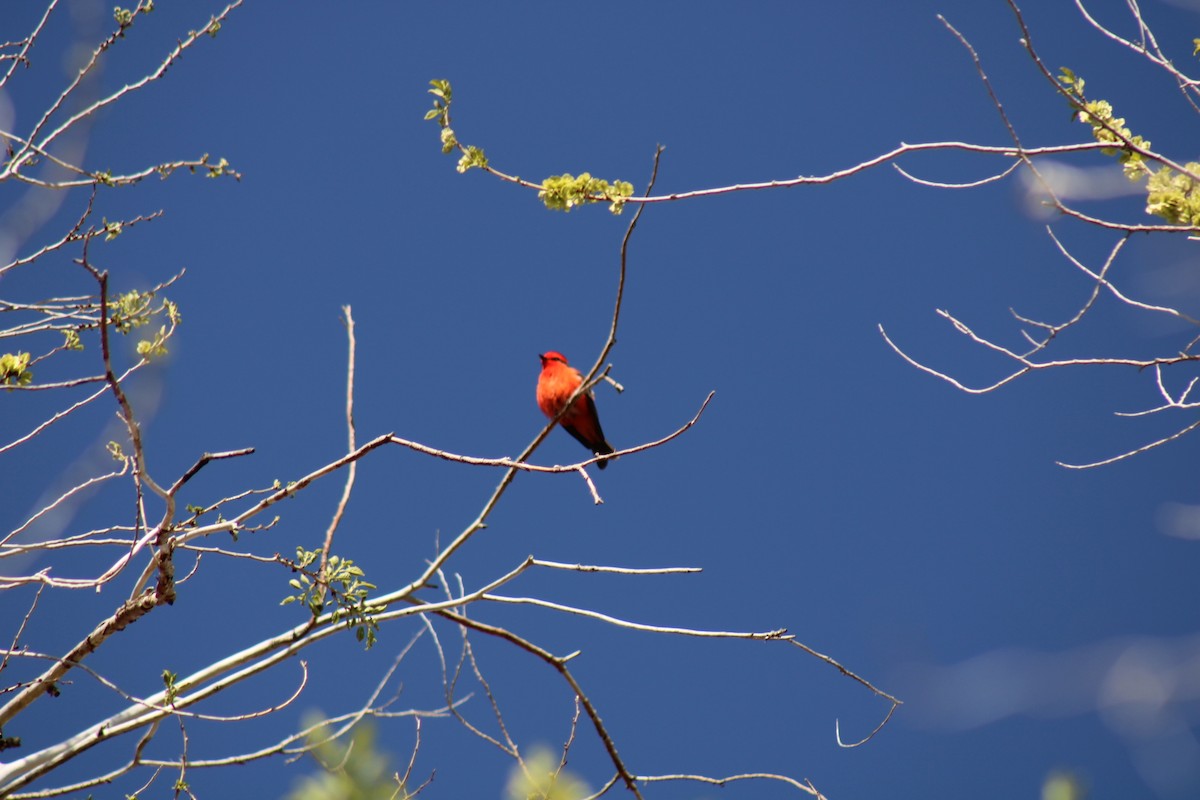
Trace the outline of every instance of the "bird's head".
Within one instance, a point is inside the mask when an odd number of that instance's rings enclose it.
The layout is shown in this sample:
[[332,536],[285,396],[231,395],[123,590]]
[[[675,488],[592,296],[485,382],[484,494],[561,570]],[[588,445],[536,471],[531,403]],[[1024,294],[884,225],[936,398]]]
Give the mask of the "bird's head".
[[567,359],[562,354],[555,351],[550,351],[539,355],[543,369],[553,363],[561,363],[563,366],[568,364]]

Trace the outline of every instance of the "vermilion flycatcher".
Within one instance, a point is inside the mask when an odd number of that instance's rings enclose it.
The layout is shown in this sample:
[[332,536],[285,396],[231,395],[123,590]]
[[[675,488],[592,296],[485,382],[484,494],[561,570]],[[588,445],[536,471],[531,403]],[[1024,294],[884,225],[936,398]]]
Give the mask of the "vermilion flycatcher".
[[[550,420],[555,417],[582,383],[582,376],[577,370],[569,366],[565,357],[557,352],[551,351],[540,355],[542,370],[538,382],[536,395],[539,408]],[[600,424],[592,393],[588,391],[580,395],[569,410],[560,419],[561,426],[573,437],[596,455],[606,455],[615,451],[606,440]],[[599,461],[596,466],[603,470],[608,461]]]

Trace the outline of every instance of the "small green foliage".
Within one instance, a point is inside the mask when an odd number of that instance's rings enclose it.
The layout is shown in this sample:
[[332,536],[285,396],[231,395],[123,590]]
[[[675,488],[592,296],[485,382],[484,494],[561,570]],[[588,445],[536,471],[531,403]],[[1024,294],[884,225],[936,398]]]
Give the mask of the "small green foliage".
[[485,168],[489,165],[487,159],[482,149],[474,146],[466,146],[457,166],[457,172],[462,173],[473,167]]
[[189,37],[195,38],[203,33],[215,38],[221,27],[220,22],[214,17],[210,19],[210,23],[201,31],[189,30]]
[[1193,39],[1193,43],[1194,47],[1193,54],[1194,57],[1200,54],[1200,38],[1196,38],[1198,39]]
[[1118,155],[1123,166],[1126,176],[1135,181],[1145,175],[1146,169],[1142,155],[1128,148],[1127,142],[1142,149],[1150,147],[1150,142],[1133,133],[1125,124],[1125,119],[1114,116],[1111,104],[1104,100],[1088,101],[1078,115],[1079,120],[1092,125],[1094,138],[1101,143],[1117,145],[1117,147],[1101,150],[1106,155]]
[[590,789],[582,780],[570,772],[560,768],[560,760],[544,747],[537,747],[524,760],[524,768],[520,765],[514,766],[510,773],[505,793],[507,800],[579,800],[591,794]]
[[[151,307],[155,296],[154,292],[144,292],[137,290],[132,290],[109,300],[109,315],[110,321],[117,331],[124,335],[135,329],[146,325],[155,317],[161,317],[165,313],[173,327],[181,321],[178,305],[164,298],[158,307]],[[169,352],[165,344],[171,332],[167,325],[161,325],[156,334],[137,343],[136,352],[143,358],[150,360],[164,356]]]
[[626,199],[632,195],[633,187],[631,183],[623,181],[616,181],[610,185],[606,180],[594,178],[586,172],[577,177],[567,174],[549,177],[543,181],[539,197],[548,209],[568,211],[578,205],[605,201],[610,202],[610,210],[615,214],[621,213]]
[[[210,163],[210,154],[206,153],[201,156],[198,165],[205,170],[205,177],[212,179],[230,175],[236,180],[240,180],[240,174],[233,169],[227,159],[222,157],[215,163]],[[160,165],[157,170],[163,178],[167,178],[178,165]],[[197,170],[197,164],[187,164],[187,169],[194,175]]]
[[32,382],[33,374],[28,368],[31,356],[27,351],[0,355],[0,385],[11,386],[25,386]]
[[1082,800],[1087,796],[1087,791],[1077,776],[1071,773],[1062,771],[1055,771],[1048,776],[1043,784],[1041,795],[1042,800]]
[[310,569],[320,558],[320,550],[309,551],[297,546],[297,556],[293,566],[300,576],[289,580],[289,586],[298,593],[283,598],[281,606],[300,601],[305,604],[314,618],[322,614],[329,604],[322,589],[322,584],[327,587],[335,607],[331,614],[332,623],[348,618],[354,625],[356,638],[368,648],[376,643],[378,626],[368,605],[368,593],[377,586],[364,580],[366,574],[350,560],[332,554],[327,558],[325,578],[322,582],[314,570]]
[[124,461],[125,457],[121,445],[114,441],[110,441],[105,447],[115,461]]
[[[1189,175],[1178,172],[1166,166],[1162,166],[1151,174],[1148,185],[1147,213],[1161,217],[1169,223],[1190,226],[1200,226],[1200,186],[1194,178]],[[1200,163],[1190,162],[1185,165],[1188,172],[1194,175],[1200,175]]]
[[1087,100],[1084,94],[1085,81],[1066,67],[1060,69],[1059,80],[1079,121],[1090,125],[1095,139],[1098,143],[1114,145],[1101,151],[1106,155],[1118,155],[1126,176],[1131,180],[1138,180],[1151,172],[1141,153],[1131,148],[1150,149],[1151,143],[1131,131],[1126,125],[1126,120],[1115,116],[1112,105],[1104,100]]
[[431,89],[427,92],[434,95],[433,108],[425,113],[424,120],[431,120],[436,119],[442,129],[449,127],[449,109],[452,97],[452,91],[449,81],[442,79],[430,80]]
[[102,226],[105,233],[105,241],[111,241],[118,237],[123,231],[123,223],[119,221],[110,222],[106,219],[102,219]]
[[119,333],[128,334],[132,329],[143,326],[149,322],[149,307],[154,296],[153,292],[141,292],[137,290],[132,290],[118,296],[109,303],[109,312],[110,320]]
[[93,178],[101,185],[110,186],[114,185],[111,170],[106,170],[106,171],[94,173]]
[[482,148],[460,144],[450,123],[450,106],[452,99],[452,89],[449,81],[442,79],[430,80],[431,88],[427,91],[434,96],[433,107],[425,113],[424,120],[435,120],[440,128],[441,151],[447,155],[457,150],[462,153],[456,168],[458,172],[463,173],[472,168],[487,168],[488,162]]
[[229,163],[226,158],[222,157],[216,164],[204,164],[207,170],[206,177],[211,179],[221,177],[230,172]]
[[77,331],[73,329],[68,329],[63,331],[65,338],[64,349],[82,351],[84,347]]
[[[633,184],[623,181],[609,182],[584,173],[577,177],[567,174],[547,178],[542,184],[539,196],[548,209],[569,211],[577,205],[599,202],[609,202],[612,213],[620,215],[627,199],[633,195]],[[456,167],[460,174],[474,168],[489,169],[489,162],[482,148],[460,143],[451,125],[450,107],[452,100],[452,89],[449,81],[442,79],[430,80],[429,94],[433,95],[433,107],[425,112],[424,119],[436,121],[440,129],[441,152],[448,154],[458,150],[461,155]]]
[[197,517],[201,515],[205,512],[205,507],[189,504],[185,504],[185,510],[190,514]]
[[1083,97],[1085,83],[1083,79],[1078,77],[1072,70],[1066,67],[1060,67],[1060,73],[1058,79],[1069,95]]
[[164,669],[162,673],[162,678],[165,688],[166,695],[165,698],[168,705],[173,705],[178,697],[176,683],[178,676],[176,673]]
[[165,345],[167,334],[166,326],[164,324],[160,329],[156,336],[151,339],[139,341],[136,347],[137,354],[148,361],[167,355],[168,351]]
[[370,721],[355,724],[347,742],[333,737],[334,731],[328,723],[322,724],[319,716],[311,711],[302,723],[303,728],[312,729],[306,736],[306,749],[316,760],[318,767],[314,772],[296,781],[286,800],[409,800],[414,797],[400,781],[391,755],[380,749],[376,728]]
[[[1134,181],[1148,176],[1146,212],[1176,225],[1200,227],[1200,184],[1194,176],[1200,176],[1200,163],[1190,162],[1185,165],[1186,174],[1166,165],[1152,168],[1139,150],[1149,150],[1151,143],[1129,129],[1124,118],[1116,117],[1112,105],[1105,100],[1088,100],[1084,94],[1085,81],[1068,68],[1061,68],[1059,81],[1073,108],[1077,119],[1091,126],[1095,140],[1101,144],[1112,145],[1101,150],[1105,155],[1118,155],[1126,177]],[[1200,53],[1200,38],[1194,41]]]
[[134,12],[135,11],[118,6],[114,8],[114,18],[119,27],[117,36],[123,36],[125,31],[132,23]]

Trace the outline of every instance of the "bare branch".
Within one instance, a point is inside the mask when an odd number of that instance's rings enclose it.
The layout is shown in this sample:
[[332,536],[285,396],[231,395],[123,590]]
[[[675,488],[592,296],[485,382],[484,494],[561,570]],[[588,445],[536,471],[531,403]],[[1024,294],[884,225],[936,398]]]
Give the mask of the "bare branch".
[[[348,433],[348,451],[353,452],[356,448],[356,433],[353,409],[355,356],[356,342],[354,332],[354,322],[350,305],[343,306],[344,322],[347,328],[348,346],[346,399],[346,417]],[[352,462],[348,465],[346,480],[341,498],[326,532],[320,558],[319,573],[322,581],[327,580],[327,566],[334,535],[348,505],[355,481],[357,462]]]

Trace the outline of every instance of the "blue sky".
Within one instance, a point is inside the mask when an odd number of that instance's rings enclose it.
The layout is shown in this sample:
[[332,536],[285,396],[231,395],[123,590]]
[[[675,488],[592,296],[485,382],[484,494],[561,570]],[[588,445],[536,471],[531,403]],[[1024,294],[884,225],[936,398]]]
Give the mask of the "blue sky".
[[[841,750],[833,732],[860,739],[882,719],[888,705],[818,661],[783,646],[669,639],[525,608],[477,607],[475,617],[507,625],[558,653],[582,650],[574,666],[635,772],[779,772],[810,779],[827,797],[1035,797],[1052,770],[1072,770],[1100,797],[1194,797],[1200,788],[1196,540],[1169,535],[1163,520],[1198,503],[1195,436],[1097,471],[1067,471],[1054,463],[1105,459],[1182,427],[1187,417],[1118,418],[1158,402],[1151,374],[1096,368],[1035,374],[986,396],[968,396],[902,362],[878,335],[879,324],[909,353],[976,386],[1000,378],[1009,365],[965,341],[934,310],[945,309],[1007,347],[1022,343],[1010,312],[1066,320],[1088,296],[1090,283],[1055,250],[1047,224],[1081,260],[1096,266],[1115,236],[1031,211],[1019,178],[959,192],[916,186],[885,166],[834,184],[658,204],[647,209],[630,246],[626,298],[611,372],[627,390],[596,389],[604,430],[618,449],[663,436],[691,417],[710,390],[717,394],[700,423],[679,440],[592,473],[606,504],[594,507],[577,476],[519,476],[489,525],[450,565],[475,587],[532,555],[568,563],[703,567],[700,576],[642,577],[530,574],[511,593],[541,596],[644,623],[730,630],[786,629],[906,703],[869,745]],[[833,172],[909,141],[1010,142],[966,52],[935,16],[941,13],[971,41],[1027,146],[1081,142],[1088,134],[1031,65],[1005,2],[902,3],[424,4],[246,4],[165,78],[98,119],[84,162],[114,172],[209,151],[243,172],[241,183],[177,176],[99,195],[98,213],[111,219],[165,209],[164,217],[105,246],[100,259],[122,289],[188,272],[169,292],[185,319],[166,366],[140,384],[151,470],[169,482],[204,452],[254,446],[255,456],[206,468],[186,503],[299,476],[344,452],[345,335],[339,308],[351,304],[357,325],[356,419],[360,441],[387,432],[460,454],[515,456],[544,424],[533,399],[539,353],[554,349],[586,368],[604,343],[612,313],[620,240],[628,220],[596,207],[551,214],[533,194],[475,172],[459,176],[424,115],[430,78],[452,80],[459,139],[484,147],[496,168],[531,179],[583,171],[645,187],[656,144],[665,145],[656,194]],[[365,458],[337,547],[383,589],[402,584],[475,516],[501,474],[392,449]],[[154,692],[162,668],[183,672],[299,621],[282,571],[208,562],[176,602],[125,632],[129,643],[94,660],[133,693]],[[1057,0],[1025,9],[1035,42],[1050,67],[1070,66],[1158,149],[1189,160],[1196,120],[1168,79],[1089,29],[1071,3]],[[310,652],[311,688],[293,708],[241,731],[195,723],[191,757],[214,757],[277,738],[309,707],[337,713],[357,702],[415,630],[392,625],[369,654],[345,636]],[[496,642],[478,641],[479,657],[522,745],[560,746],[572,711],[569,695],[546,667]],[[500,754],[446,720],[427,723],[417,772],[437,769],[432,795],[499,797],[508,765]],[[1195,332],[1104,300],[1052,355],[1150,355],[1179,350]],[[1113,278],[1145,300],[1196,310],[1195,251],[1183,237],[1135,237],[1117,262]],[[102,450],[106,407],[0,467],[7,497],[34,498]],[[180,34],[205,22],[210,6],[162,3],[115,47],[103,81],[113,88],[146,73]],[[283,506],[281,524],[245,545],[264,555],[317,546],[342,488],[336,477]],[[61,52],[71,27],[64,12],[12,90],[19,132],[61,87]],[[44,600],[46,620],[29,645],[52,652],[77,640],[122,594]],[[199,797],[232,791],[279,797],[308,765],[268,764],[191,775]],[[984,157],[932,153],[904,161],[906,170],[935,182],[975,181],[1001,169]],[[1165,48],[1186,65],[1200,19],[1184,8],[1146,1],[1143,10]],[[4,277],[0,299],[88,288],[64,261],[57,271]],[[406,666],[401,704],[437,705],[436,659],[421,645]],[[213,713],[243,712],[295,680],[294,670],[214,701]],[[595,737],[582,732],[570,765],[596,787],[610,775]],[[19,732],[31,745],[49,743],[79,711],[64,704]],[[41,396],[8,395],[4,439],[41,414]],[[96,494],[73,524],[129,513],[125,490]],[[572,438],[554,431],[533,460],[563,465],[584,455]],[[55,239],[86,198],[76,193],[24,249]],[[1085,206],[1127,221],[1144,219],[1135,196]],[[402,766],[413,741],[403,720],[380,737]],[[1094,13],[1130,32],[1124,3],[1103,2]],[[662,798],[716,794],[690,785],[650,790]],[[1,38],[17,39],[34,20],[32,2]],[[20,620],[29,598],[9,593],[4,619]],[[1094,153],[1069,163],[1117,169]],[[100,694],[86,719],[113,708]],[[29,510],[6,502],[5,523]]]

